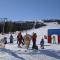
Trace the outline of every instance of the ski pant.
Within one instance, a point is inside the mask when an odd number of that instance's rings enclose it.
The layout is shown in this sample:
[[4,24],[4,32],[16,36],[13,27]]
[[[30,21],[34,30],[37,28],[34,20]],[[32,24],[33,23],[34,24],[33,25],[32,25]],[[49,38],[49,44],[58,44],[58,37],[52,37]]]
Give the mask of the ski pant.
[[28,50],[30,43],[30,41],[25,41],[25,48],[27,48]]

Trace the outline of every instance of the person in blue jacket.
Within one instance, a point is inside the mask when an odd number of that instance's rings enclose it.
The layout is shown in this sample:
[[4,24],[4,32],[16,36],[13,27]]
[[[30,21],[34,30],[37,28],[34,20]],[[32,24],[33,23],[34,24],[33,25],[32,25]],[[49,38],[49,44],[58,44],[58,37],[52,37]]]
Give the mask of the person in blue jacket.
[[13,37],[11,33],[10,38],[10,43],[13,43]]
[[44,39],[42,38],[40,42],[41,48],[42,49],[44,49]]

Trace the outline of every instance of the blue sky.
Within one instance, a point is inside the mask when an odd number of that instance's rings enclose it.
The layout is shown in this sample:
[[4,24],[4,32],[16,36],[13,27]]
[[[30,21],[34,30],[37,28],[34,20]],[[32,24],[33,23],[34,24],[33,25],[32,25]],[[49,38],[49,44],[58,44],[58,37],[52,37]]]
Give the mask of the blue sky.
[[22,20],[35,19],[60,19],[60,0],[0,0],[0,18],[6,18],[14,20]]

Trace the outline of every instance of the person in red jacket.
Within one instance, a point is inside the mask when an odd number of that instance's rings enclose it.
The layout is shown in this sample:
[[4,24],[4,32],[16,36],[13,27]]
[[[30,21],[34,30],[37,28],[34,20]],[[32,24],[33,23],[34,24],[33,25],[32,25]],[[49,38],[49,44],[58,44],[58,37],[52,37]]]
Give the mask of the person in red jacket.
[[32,49],[38,49],[38,47],[36,45],[36,40],[37,36],[36,33],[33,32],[32,40],[33,44]]

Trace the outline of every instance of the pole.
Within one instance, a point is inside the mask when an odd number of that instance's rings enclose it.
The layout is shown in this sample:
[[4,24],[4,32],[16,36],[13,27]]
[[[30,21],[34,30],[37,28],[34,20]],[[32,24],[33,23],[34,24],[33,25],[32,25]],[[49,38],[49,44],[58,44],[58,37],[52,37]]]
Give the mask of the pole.
[[8,18],[3,18],[3,34],[5,31],[4,32],[5,29],[5,22],[7,19]]

